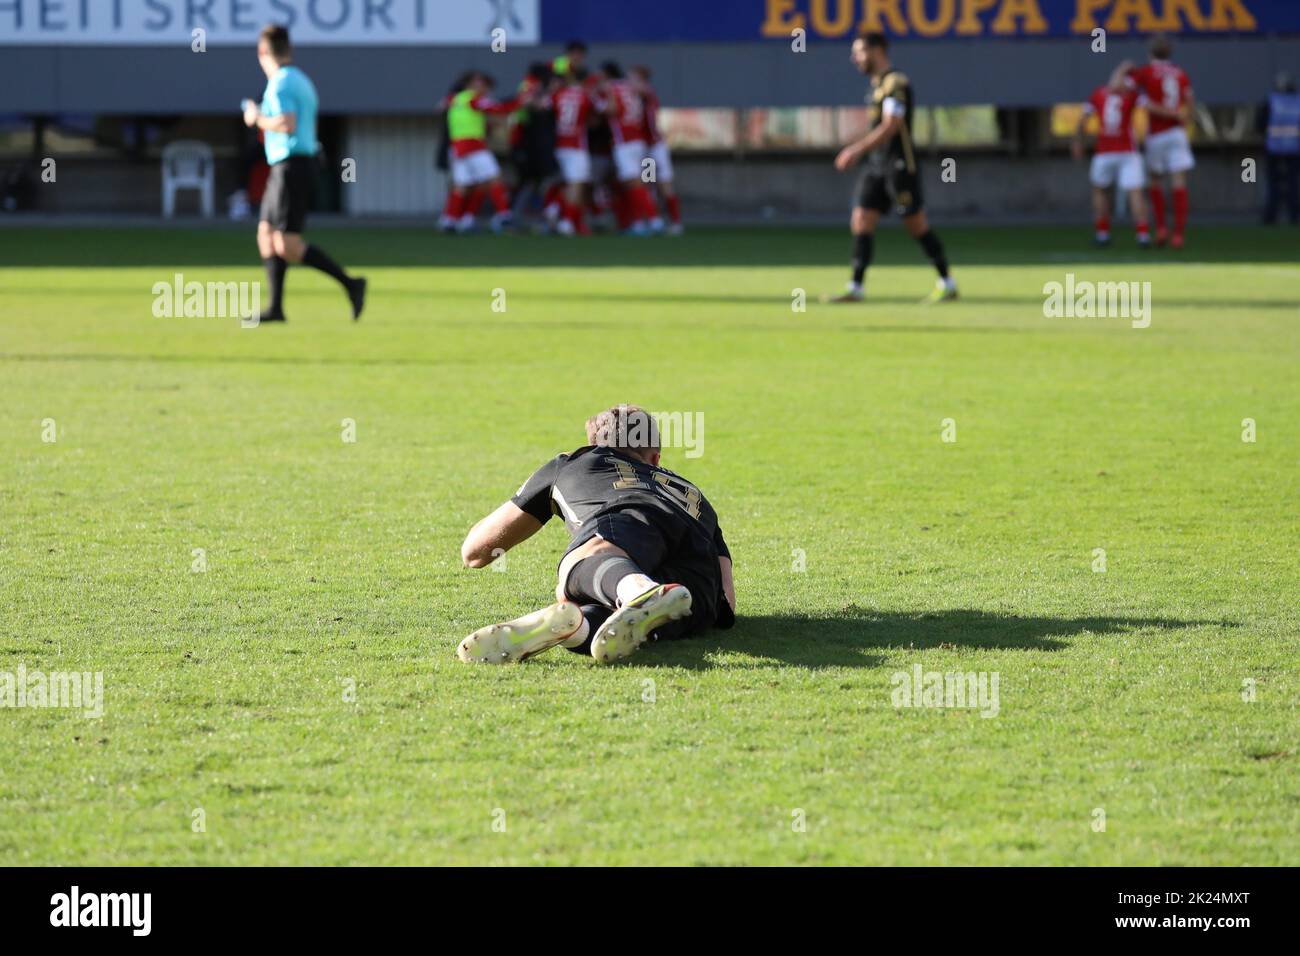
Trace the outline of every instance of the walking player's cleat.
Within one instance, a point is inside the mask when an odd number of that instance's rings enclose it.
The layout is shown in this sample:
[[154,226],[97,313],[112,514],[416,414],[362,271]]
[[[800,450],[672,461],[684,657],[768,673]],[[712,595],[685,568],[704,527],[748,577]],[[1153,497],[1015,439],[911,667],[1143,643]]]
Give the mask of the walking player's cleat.
[[692,596],[687,588],[679,584],[670,583],[656,586],[621,607],[601,625],[591,644],[591,653],[597,662],[603,664],[626,658],[636,651],[656,629],[671,621],[681,619],[689,615],[692,607]]
[[822,296],[822,302],[834,304],[855,303],[864,301],[864,292],[862,287],[850,283],[845,292],[837,296],[832,296],[828,294]]
[[958,296],[956,284],[942,279],[938,279],[934,288],[930,294],[922,300],[922,304],[934,304],[946,301],[956,300]]
[[459,658],[463,662],[499,664],[519,662],[543,652],[561,643],[575,633],[583,623],[583,615],[579,606],[567,601],[554,604],[508,622],[483,627],[463,639],[456,650]]

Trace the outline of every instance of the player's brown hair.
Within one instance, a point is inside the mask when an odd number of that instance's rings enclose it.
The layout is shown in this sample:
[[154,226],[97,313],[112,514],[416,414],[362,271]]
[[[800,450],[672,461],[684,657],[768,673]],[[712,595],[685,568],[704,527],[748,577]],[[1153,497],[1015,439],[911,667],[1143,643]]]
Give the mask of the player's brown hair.
[[647,455],[660,450],[660,439],[658,426],[653,417],[639,405],[621,404],[598,413],[587,420],[586,429],[588,444],[595,446],[604,446],[632,451],[641,455]]
[[1170,38],[1167,34],[1159,33],[1152,36],[1148,42],[1148,49],[1151,56],[1156,59],[1168,59],[1172,52],[1172,42]]
[[887,51],[889,47],[889,42],[887,37],[882,31],[865,31],[857,38],[862,40],[868,48],[876,48]]
[[284,26],[279,24],[271,24],[264,27],[259,34],[259,39],[265,40],[272,54],[277,58],[287,57],[291,51],[291,43],[288,29]]

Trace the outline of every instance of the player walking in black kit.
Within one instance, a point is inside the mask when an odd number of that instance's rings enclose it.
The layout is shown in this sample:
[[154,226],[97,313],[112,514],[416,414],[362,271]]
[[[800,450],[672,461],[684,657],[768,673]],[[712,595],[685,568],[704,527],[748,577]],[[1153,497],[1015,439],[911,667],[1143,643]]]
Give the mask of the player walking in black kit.
[[844,172],[866,156],[866,165],[860,179],[851,220],[853,243],[852,278],[845,293],[828,300],[839,303],[860,302],[864,297],[863,280],[873,254],[875,228],[881,216],[896,208],[909,234],[918,241],[939,274],[935,289],[925,301],[936,302],[957,298],[957,288],[950,276],[942,244],[930,228],[923,206],[920,171],[912,135],[914,107],[913,90],[907,77],[891,65],[886,36],[875,31],[859,36],[852,45],[851,59],[858,71],[871,77],[872,85],[868,98],[872,126],[864,137],[844,147],[836,157],[835,167]]
[[501,663],[524,660],[559,644],[606,664],[629,656],[646,640],[685,637],[709,627],[730,627],[734,622],[735,597],[730,556],[712,506],[692,483],[661,467],[657,427],[649,414],[636,406],[621,405],[600,413],[587,422],[588,445],[557,457],[537,470],[510,500],[473,526],[461,548],[466,566],[483,567],[536,532],[555,513],[563,518],[572,539],[558,568],[557,603],[512,621],[483,627],[461,641],[457,655],[466,662]]

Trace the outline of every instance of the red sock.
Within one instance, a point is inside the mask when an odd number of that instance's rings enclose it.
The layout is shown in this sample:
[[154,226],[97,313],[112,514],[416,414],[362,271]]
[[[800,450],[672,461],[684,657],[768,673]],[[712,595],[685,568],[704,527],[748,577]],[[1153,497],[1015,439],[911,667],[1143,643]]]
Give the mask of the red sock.
[[680,224],[681,220],[679,197],[675,194],[665,198],[664,202],[672,222],[675,224]]
[[459,219],[464,211],[465,205],[465,198],[463,194],[457,191],[452,191],[448,197],[444,212],[445,215],[451,219]]
[[469,197],[466,207],[466,212],[473,216],[477,216],[485,198],[485,191],[481,188],[475,188]]
[[498,214],[508,212],[510,207],[508,195],[503,183],[495,181],[489,185],[488,190],[492,202],[495,209]]
[[1188,193],[1186,187],[1177,187],[1173,190],[1174,228],[1175,233],[1181,235],[1185,230],[1188,213]]
[[1108,233],[1110,228],[1110,221],[1108,217],[1099,217],[1095,219],[1095,230],[1098,232],[1104,232]]
[[631,194],[632,204],[635,217],[641,220],[648,221],[657,216],[657,210],[649,191],[643,184],[632,187]]
[[1158,230],[1164,230],[1166,225],[1165,198],[1163,187],[1156,185],[1151,185],[1149,194],[1151,203],[1152,218]]
[[546,191],[543,200],[543,207],[548,208],[554,205],[563,205],[563,200],[562,196],[563,190],[563,186],[557,183],[550,186]]
[[627,229],[635,219],[628,193],[620,189],[611,196],[611,206],[619,229]]
[[583,205],[570,203],[566,200],[562,200],[562,216],[573,225],[575,233],[586,236],[590,231],[586,224]]

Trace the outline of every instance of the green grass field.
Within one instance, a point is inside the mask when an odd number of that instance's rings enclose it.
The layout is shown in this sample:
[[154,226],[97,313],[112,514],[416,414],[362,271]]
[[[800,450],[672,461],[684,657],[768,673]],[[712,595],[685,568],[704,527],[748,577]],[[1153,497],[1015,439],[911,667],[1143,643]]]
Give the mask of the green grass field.
[[[1086,229],[943,230],[964,298],[951,306],[919,307],[933,277],[914,245],[897,230],[881,234],[866,306],[828,307],[811,300],[843,286],[849,242],[841,230],[699,230],[680,240],[447,239],[417,230],[319,230],[317,240],[373,281],[369,314],[354,326],[336,286],[307,269],[290,272],[286,326],[243,330],[234,319],[153,317],[154,282],[260,280],[250,231],[0,229],[0,672],[103,671],[105,716],[53,708],[0,708],[0,864],[1294,864],[1300,851],[1300,439],[1300,275],[1293,233],[1203,226],[1182,253],[1090,249]],[[698,483],[717,507],[735,557],[741,621],[732,632],[645,649],[627,665],[602,668],[563,649],[511,668],[465,667],[453,655],[464,633],[546,603],[565,538],[557,521],[509,557],[502,572],[460,568],[462,535],[548,457],[582,444],[582,420],[616,401],[705,414],[703,456],[667,449],[664,463]],[[1153,320],[1043,318],[1043,283],[1078,279],[1151,281]],[[999,712],[893,706],[893,674],[923,670],[999,674]],[[796,288],[809,292],[807,312],[791,310]]]

